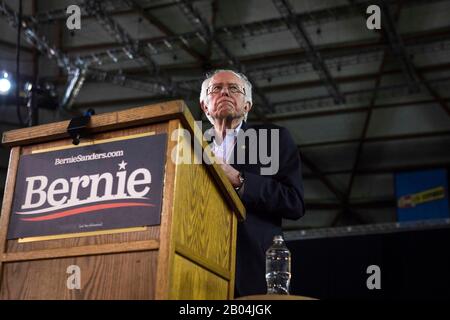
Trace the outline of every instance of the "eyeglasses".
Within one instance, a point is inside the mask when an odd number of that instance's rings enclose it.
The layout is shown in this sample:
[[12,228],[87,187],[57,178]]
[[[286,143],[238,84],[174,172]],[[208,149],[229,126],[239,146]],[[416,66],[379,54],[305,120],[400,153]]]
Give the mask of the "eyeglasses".
[[215,84],[208,87],[207,92],[207,94],[217,94],[221,92],[224,87],[226,87],[229,92],[233,94],[241,94],[246,95],[245,88],[242,88],[242,89],[236,84],[231,84],[227,86],[226,86],[222,84]]

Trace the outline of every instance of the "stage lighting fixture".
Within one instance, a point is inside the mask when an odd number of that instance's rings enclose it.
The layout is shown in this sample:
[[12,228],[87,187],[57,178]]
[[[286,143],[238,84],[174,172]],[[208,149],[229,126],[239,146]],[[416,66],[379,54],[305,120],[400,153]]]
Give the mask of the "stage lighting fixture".
[[8,94],[11,88],[11,82],[9,78],[9,74],[6,72],[1,72],[0,83],[0,94],[4,95]]
[[26,93],[27,92],[31,92],[33,88],[33,86],[31,82],[26,82],[24,88]]

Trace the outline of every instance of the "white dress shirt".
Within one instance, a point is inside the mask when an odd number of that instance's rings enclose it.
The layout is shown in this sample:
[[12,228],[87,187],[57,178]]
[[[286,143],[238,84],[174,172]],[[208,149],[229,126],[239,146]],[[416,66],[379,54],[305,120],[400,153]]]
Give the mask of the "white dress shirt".
[[224,163],[228,163],[229,160],[237,140],[237,136],[242,125],[242,121],[235,129],[227,129],[226,134],[221,144],[218,144],[214,138],[213,141],[210,145],[212,151],[216,157],[221,159]]

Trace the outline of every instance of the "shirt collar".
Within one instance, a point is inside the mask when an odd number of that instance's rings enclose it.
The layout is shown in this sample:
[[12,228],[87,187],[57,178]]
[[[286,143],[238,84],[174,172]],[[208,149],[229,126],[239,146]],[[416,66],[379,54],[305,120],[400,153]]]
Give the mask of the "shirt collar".
[[[242,120],[239,125],[230,132],[231,135],[236,136],[238,135],[240,129],[241,129],[243,122]],[[228,136],[228,133],[227,134]]]
[[[232,129],[227,129],[225,139],[228,137],[237,137],[238,134],[241,129],[242,126],[244,122],[243,119],[236,128]],[[211,134],[211,138],[215,145],[218,146],[216,142],[215,141],[215,130],[213,126],[210,130],[209,128]]]

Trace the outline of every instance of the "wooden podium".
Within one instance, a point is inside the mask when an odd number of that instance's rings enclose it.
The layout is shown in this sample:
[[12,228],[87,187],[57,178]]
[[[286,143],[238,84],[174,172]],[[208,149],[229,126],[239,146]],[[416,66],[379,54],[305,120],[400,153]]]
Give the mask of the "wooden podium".
[[[2,141],[4,146],[11,147],[11,152],[0,220],[0,299],[232,299],[234,292],[235,252],[237,221],[245,218],[245,210],[238,196],[218,165],[194,164],[177,164],[170,160],[174,148],[179,148],[185,138],[180,134],[173,139],[174,129],[187,129],[194,139],[194,119],[183,101],[172,101],[147,106],[93,116],[88,127],[90,136],[80,142],[94,141],[147,133],[167,133],[167,143],[160,225],[123,230],[111,230],[103,232],[69,235],[65,238],[49,238],[28,242],[20,242],[16,239],[7,241],[7,235],[15,189],[16,177],[20,157],[44,149],[74,147],[67,131],[68,121],[4,132]],[[81,289],[69,289],[67,283],[70,275],[66,269],[72,265],[79,266]],[[199,142],[203,149],[207,142]]]

